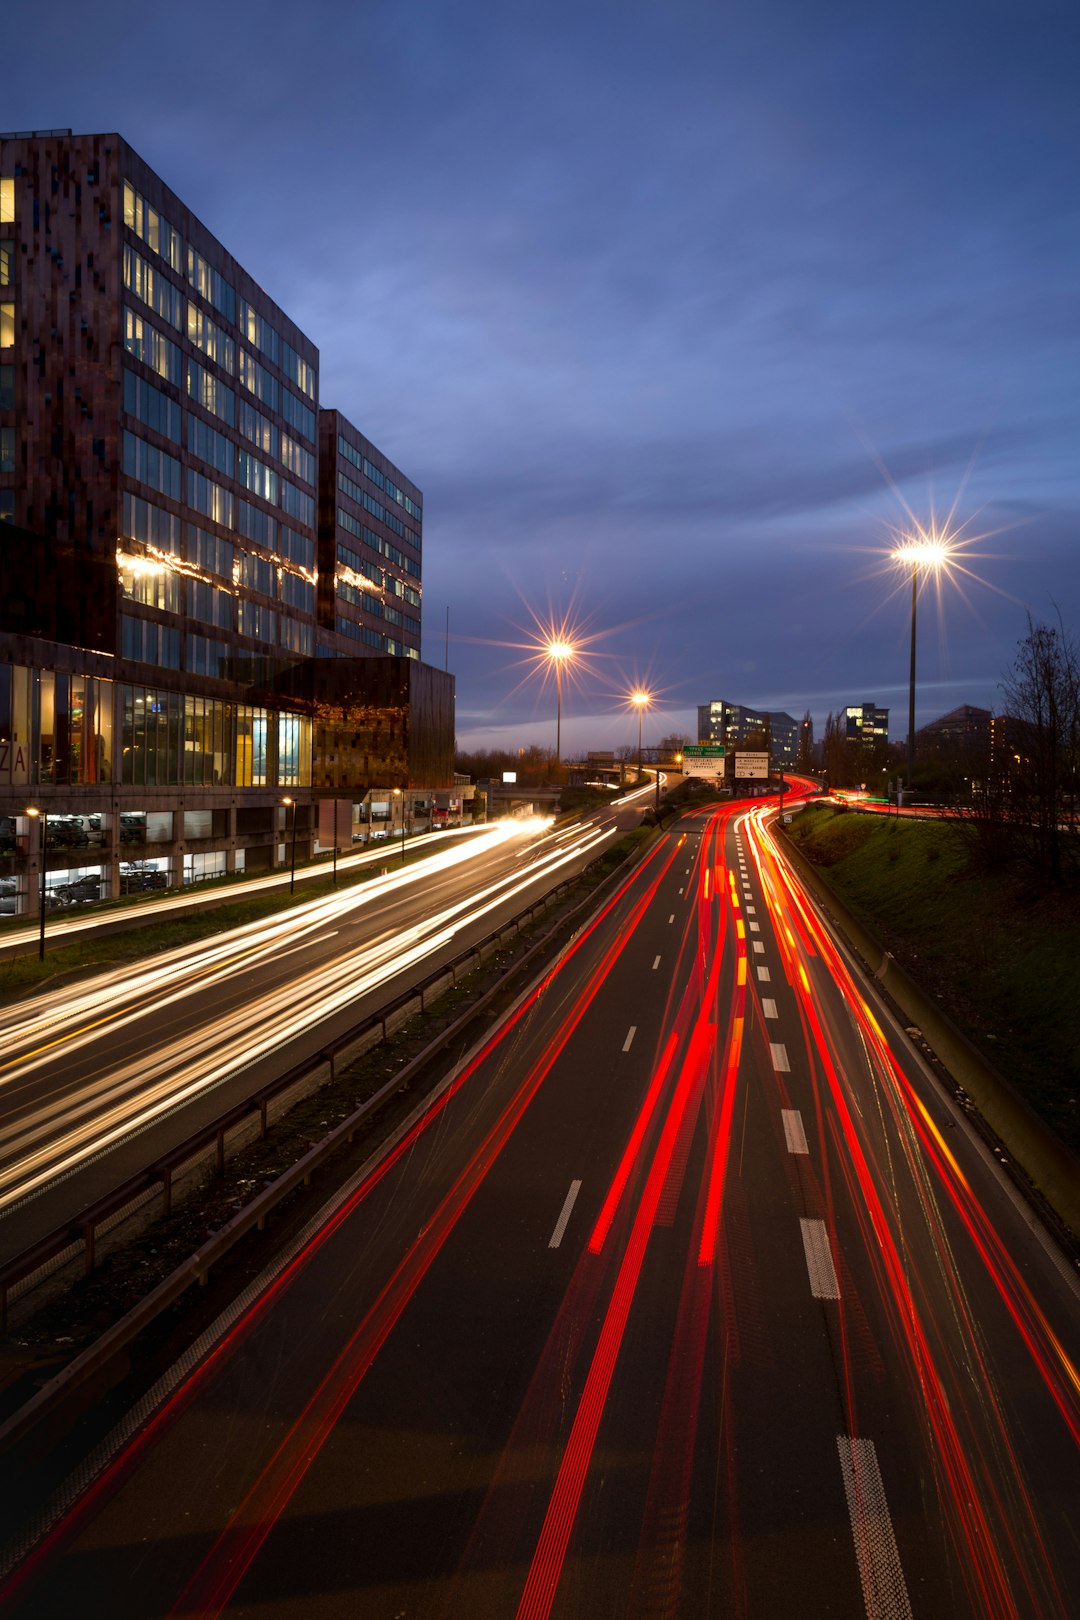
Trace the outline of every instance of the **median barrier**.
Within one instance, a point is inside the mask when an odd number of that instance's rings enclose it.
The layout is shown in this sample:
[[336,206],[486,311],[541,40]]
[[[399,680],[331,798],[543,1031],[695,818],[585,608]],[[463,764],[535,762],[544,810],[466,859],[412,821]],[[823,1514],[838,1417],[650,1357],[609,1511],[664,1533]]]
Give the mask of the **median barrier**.
[[854,916],[821,874],[794,845],[782,828],[778,828],[783,854],[825,912],[866,965],[867,969],[971,1100],[976,1109],[1048,1205],[1074,1235],[1080,1235],[1080,1161],[919,984],[897,962],[868,927]]

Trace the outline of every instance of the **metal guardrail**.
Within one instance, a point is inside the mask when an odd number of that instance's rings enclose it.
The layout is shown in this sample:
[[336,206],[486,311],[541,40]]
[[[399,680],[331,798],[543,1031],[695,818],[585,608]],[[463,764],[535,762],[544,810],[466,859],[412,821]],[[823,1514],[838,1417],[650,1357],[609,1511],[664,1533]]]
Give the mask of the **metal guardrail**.
[[[390,1023],[414,1002],[421,1013],[431,992],[456,983],[461,969],[479,965],[486,953],[508,936],[515,934],[540,910],[546,909],[580,880],[580,876],[562,881],[515,916],[361,1020],[340,1037],[235,1104],[161,1156],[0,1267],[0,1333],[7,1330],[9,1306],[29,1289],[29,1281],[47,1270],[63,1255],[67,1265],[82,1249],[86,1275],[96,1267],[99,1231],[129,1206],[147,1201],[147,1196],[160,1188],[162,1217],[171,1213],[174,1180],[185,1167],[216,1145],[216,1172],[223,1173],[227,1135],[258,1115],[261,1137],[266,1137],[268,1107],[273,1100],[327,1064],[333,1082],[337,1057],[377,1028],[385,1041]],[[470,1018],[485,1003],[486,997],[469,1011]]]

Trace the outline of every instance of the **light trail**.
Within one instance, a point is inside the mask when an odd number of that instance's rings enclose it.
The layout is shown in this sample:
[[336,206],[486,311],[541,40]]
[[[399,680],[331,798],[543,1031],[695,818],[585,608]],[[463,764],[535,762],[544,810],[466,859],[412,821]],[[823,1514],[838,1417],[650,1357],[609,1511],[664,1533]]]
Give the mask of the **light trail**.
[[[30,1081],[49,1076],[59,1050],[67,1057],[91,1049],[107,1024],[110,1034],[176,1010],[190,996],[273,960],[283,940],[294,946],[298,935],[322,938],[327,924],[393,890],[416,883],[422,873],[414,867],[351,895],[331,896],[296,908],[303,916],[248,926],[213,944],[173,953],[163,967],[152,966],[125,981],[123,973],[103,975],[59,1010],[56,996],[39,998],[23,1019],[24,1032],[34,1039],[48,1028],[51,1039],[7,1060],[0,1086],[5,1116],[0,1135],[0,1214],[44,1192],[51,1183],[141,1132],[295,1040],[451,944],[464,927],[470,927],[601,844],[608,834],[590,827],[570,845],[541,851],[525,865],[426,917],[421,923],[336,955],[334,959],[252,997],[214,1020],[197,1022],[177,1036],[69,1087],[58,1078],[49,1095],[30,1098]],[[436,858],[427,874],[476,858],[475,844]],[[126,1006],[113,1005],[122,986],[131,994]],[[512,831],[493,834],[492,843],[514,836]],[[21,1110],[16,1106],[25,1090],[29,1100]]]
[[[787,949],[790,982],[803,1021],[818,1110],[818,1129],[831,1139],[897,1349],[911,1372],[937,1473],[942,1516],[977,1613],[1006,1620],[1019,1612],[1019,1589],[1037,1613],[1066,1613],[1006,1413],[984,1351],[983,1334],[960,1263],[946,1232],[941,1195],[958,1217],[1075,1443],[1080,1434],[1077,1370],[1039,1309],[952,1153],[946,1149],[839,954],[775,847],[760,809],[748,817],[748,834]],[[864,1077],[846,1068],[799,955],[800,945],[783,919],[797,916],[799,938],[813,942],[819,965],[837,987],[862,1044],[873,1084],[868,1098]],[[947,1311],[944,1323],[930,1288],[931,1274],[911,1264],[916,1228],[903,1217],[899,1181],[902,1170],[914,1192]],[[874,1101],[886,1111],[887,1142],[898,1142],[900,1153],[879,1164],[872,1129]],[[949,1389],[958,1333],[969,1378]],[[977,1430],[967,1412],[974,1399],[986,1422]],[[856,1413],[846,1347],[844,1361],[851,1414]],[[843,1342],[847,1340],[845,1301],[838,1306]],[[836,1217],[825,1180],[830,1230]]]

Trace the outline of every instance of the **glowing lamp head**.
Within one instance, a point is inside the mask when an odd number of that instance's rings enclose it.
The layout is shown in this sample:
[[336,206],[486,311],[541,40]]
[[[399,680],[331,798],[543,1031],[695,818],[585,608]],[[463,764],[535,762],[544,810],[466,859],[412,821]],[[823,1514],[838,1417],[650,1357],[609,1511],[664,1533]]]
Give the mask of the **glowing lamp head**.
[[948,563],[952,549],[947,537],[932,532],[919,531],[916,535],[906,539],[892,551],[893,560],[899,564],[937,569]]
[[643,690],[639,689],[630,694],[630,702],[639,708],[643,708],[649,704],[651,700],[651,694]]
[[565,641],[555,639],[548,642],[545,650],[548,658],[555,662],[565,661],[572,657],[574,652],[573,645]]

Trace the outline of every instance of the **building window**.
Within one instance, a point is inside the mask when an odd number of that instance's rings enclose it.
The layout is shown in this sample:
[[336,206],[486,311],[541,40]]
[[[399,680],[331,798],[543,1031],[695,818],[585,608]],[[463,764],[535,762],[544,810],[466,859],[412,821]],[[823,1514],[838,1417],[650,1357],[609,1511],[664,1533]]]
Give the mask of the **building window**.
[[15,217],[14,208],[14,178],[0,178],[0,223],[13,222]]
[[179,460],[169,455],[130,433],[125,431],[123,438],[123,467],[126,475],[177,501],[181,500],[181,466]]
[[14,346],[15,338],[15,307],[13,302],[9,303],[0,303],[0,349],[7,349]]
[[0,431],[0,473],[14,472],[15,468],[14,454],[15,446],[15,433],[13,427],[2,427]]
[[117,558],[121,592],[125,598],[151,608],[177,613],[181,611],[179,577],[170,567],[147,558],[121,554]]
[[15,245],[12,239],[0,239],[0,287],[11,287],[14,282],[15,256]]
[[14,522],[14,489],[0,489],[0,522]]

